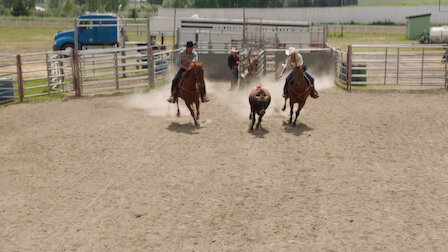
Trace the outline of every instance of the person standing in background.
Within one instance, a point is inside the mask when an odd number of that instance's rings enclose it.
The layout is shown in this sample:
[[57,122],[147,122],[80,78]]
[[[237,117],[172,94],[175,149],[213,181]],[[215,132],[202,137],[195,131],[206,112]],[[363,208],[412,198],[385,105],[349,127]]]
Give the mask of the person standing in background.
[[240,59],[238,54],[238,50],[236,48],[232,48],[230,51],[231,54],[229,55],[228,60],[228,66],[230,70],[231,76],[231,89],[233,89],[237,86],[238,82],[238,67]]

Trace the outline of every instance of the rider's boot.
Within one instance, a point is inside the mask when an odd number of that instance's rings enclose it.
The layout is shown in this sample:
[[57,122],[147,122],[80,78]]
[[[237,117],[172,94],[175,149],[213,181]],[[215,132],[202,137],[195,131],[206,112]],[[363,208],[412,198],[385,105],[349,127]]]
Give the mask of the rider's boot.
[[170,103],[175,103],[177,99],[177,88],[175,88],[172,93],[171,96],[166,100]]
[[283,98],[287,98],[288,96],[288,89],[285,87],[284,87],[282,96]]
[[205,84],[202,85],[200,85],[200,92],[201,100],[203,103],[208,102],[211,100],[207,97],[205,88]]

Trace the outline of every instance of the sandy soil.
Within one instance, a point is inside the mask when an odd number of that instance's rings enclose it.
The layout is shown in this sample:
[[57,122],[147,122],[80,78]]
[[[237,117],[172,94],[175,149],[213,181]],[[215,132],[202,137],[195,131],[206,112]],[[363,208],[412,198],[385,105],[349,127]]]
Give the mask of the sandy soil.
[[147,93],[111,96],[100,96],[7,106],[0,109],[0,251],[323,251],[448,251],[448,98],[444,91],[419,93],[394,92],[350,93],[333,88],[326,89],[317,81],[321,97],[307,102],[295,129],[284,123],[290,113],[280,111],[280,83],[267,85],[274,97],[260,131],[249,132],[247,92],[228,92],[228,83],[208,83],[212,102],[201,105],[201,126],[196,128],[182,103],[183,117],[175,117],[175,106],[166,103],[167,87]]

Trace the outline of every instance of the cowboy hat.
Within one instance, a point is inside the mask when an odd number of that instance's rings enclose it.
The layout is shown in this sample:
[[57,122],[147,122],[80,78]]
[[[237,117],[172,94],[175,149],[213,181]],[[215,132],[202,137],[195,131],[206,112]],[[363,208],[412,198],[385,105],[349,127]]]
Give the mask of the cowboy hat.
[[191,41],[187,41],[186,43],[186,47],[191,47],[189,48],[193,47],[193,42]]
[[286,50],[285,53],[287,56],[291,55],[293,53],[297,53],[300,51],[294,47],[288,47],[290,48]]
[[239,52],[236,48],[232,48],[230,51],[230,53],[234,53],[232,52],[238,53]]

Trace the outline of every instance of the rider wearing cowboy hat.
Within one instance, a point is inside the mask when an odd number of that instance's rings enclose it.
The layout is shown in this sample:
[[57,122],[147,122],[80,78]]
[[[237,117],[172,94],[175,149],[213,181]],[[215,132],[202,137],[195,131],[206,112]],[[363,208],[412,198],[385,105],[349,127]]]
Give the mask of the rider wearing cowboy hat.
[[[176,91],[180,81],[183,73],[190,67],[191,63],[197,62],[198,60],[198,55],[196,51],[194,50],[192,41],[187,41],[186,44],[186,48],[181,51],[180,51],[177,62],[179,67],[180,67],[177,73],[172,81],[171,91],[171,95],[169,99],[166,100],[171,103],[175,103],[176,99],[176,95],[177,93]],[[202,87],[201,97],[203,103],[204,102],[208,102],[209,100],[205,93],[205,86]],[[202,97],[202,93],[204,94]]]
[[[293,70],[294,68],[295,67],[299,67],[303,65],[304,64],[303,59],[298,49],[294,48],[295,47],[291,47],[285,51],[286,55],[288,56],[284,65],[284,67],[279,77],[280,78],[282,77],[288,66],[290,66]],[[317,92],[314,87],[314,80],[313,76],[306,71],[305,72],[306,77],[310,80],[310,84],[311,92],[310,96],[315,99],[319,97],[319,96]],[[289,85],[293,79],[294,75],[292,70],[288,75],[286,79],[283,91],[283,97],[287,97],[287,91],[289,87]]]

